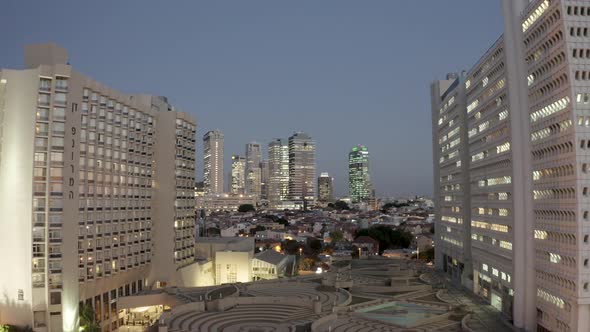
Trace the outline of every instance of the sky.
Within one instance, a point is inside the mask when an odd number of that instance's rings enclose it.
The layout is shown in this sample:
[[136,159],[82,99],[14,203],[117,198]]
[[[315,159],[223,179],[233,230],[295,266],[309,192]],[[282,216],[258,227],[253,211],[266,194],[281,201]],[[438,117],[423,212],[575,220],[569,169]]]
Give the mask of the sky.
[[202,177],[202,137],[208,130],[221,129],[225,136],[225,169],[229,171],[231,154],[244,154],[245,143],[256,141],[266,146],[273,138],[290,136],[296,131],[306,132],[315,139],[317,172],[329,172],[335,179],[335,195],[347,195],[348,153],[354,145],[361,144],[369,148],[371,176],[378,196],[432,194],[432,151],[429,84],[434,80],[444,78],[447,73],[470,68],[502,33],[501,1],[497,0],[300,0],[296,1],[276,0],[143,1],[137,0],[61,1],[3,0],[0,15],[0,68],[23,68],[23,45],[34,43],[55,42],[68,50],[71,63],[75,69],[110,87],[126,93],[146,93],[167,96],[174,105],[197,118],[198,179]]

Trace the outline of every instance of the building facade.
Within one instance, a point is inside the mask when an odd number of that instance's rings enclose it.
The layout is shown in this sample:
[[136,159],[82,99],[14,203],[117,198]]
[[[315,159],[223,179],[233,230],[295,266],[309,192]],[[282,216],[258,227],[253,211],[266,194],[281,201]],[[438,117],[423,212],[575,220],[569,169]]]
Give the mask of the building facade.
[[316,182],[315,149],[315,143],[310,136],[304,133],[298,132],[291,136],[288,141],[289,157],[289,199],[295,201],[299,200],[312,203],[316,197],[315,180]]
[[445,80],[435,81],[431,86],[433,141],[433,157],[437,164],[434,168],[435,190],[435,215],[439,217],[439,222],[435,224],[437,237],[436,248],[436,259],[437,267],[448,273],[452,279],[472,289],[474,285],[468,276],[472,273],[471,264],[471,233],[470,182],[468,169],[470,160],[467,138],[467,131],[465,92],[465,73],[461,74],[449,74]]
[[269,176],[268,197],[271,208],[274,208],[280,204],[280,202],[288,199],[289,189],[289,149],[287,140],[283,139],[276,139],[268,144],[269,164]]
[[[0,153],[0,227],[5,230],[0,237],[0,259],[12,272],[0,274],[0,286],[4,295],[0,303],[3,323],[32,327],[37,331],[78,331],[78,312],[80,303],[92,304],[104,331],[115,330],[122,322],[124,313],[117,309],[117,299],[151,286],[148,281],[153,264],[172,265],[172,271],[187,265],[194,256],[194,236],[185,236],[195,224],[188,221],[188,206],[193,206],[195,121],[185,114],[176,111],[161,97],[124,95],[77,72],[67,62],[67,52],[54,44],[26,46],[24,70],[1,69],[0,74],[0,111],[2,115]],[[155,246],[156,230],[172,234],[176,239],[166,249]],[[179,204],[171,209],[159,199],[167,200],[173,196]],[[162,163],[164,151],[171,151],[171,157]],[[174,220],[180,220],[182,227],[174,228]],[[154,254],[157,247],[162,255]]]
[[365,146],[360,145],[353,147],[349,155],[349,195],[353,203],[363,202],[369,199],[372,195],[372,188],[369,171],[369,151]]
[[[472,290],[513,319],[514,325],[527,331],[585,331],[590,329],[590,275],[587,219],[589,212],[587,169],[590,134],[588,130],[590,106],[588,33],[590,7],[587,2],[562,0],[503,0],[504,33],[455,87],[450,87],[453,83],[433,84],[433,140],[435,161],[436,229],[437,267],[453,272],[455,262],[463,264],[462,282],[472,283]],[[465,89],[465,107],[448,105],[453,95]],[[453,190],[458,184],[462,186],[462,193]],[[473,272],[465,278],[469,263]],[[455,128],[459,128],[453,137],[447,136]],[[469,190],[469,200],[465,200],[465,188]],[[464,179],[469,178],[469,187],[465,187]],[[465,148],[469,157],[465,166]]]
[[237,212],[240,205],[249,204],[256,206],[258,202],[258,197],[254,195],[242,194],[212,194],[199,197],[196,200],[196,206],[197,210],[204,210],[207,215],[213,212],[221,212],[225,211],[232,212]]
[[246,179],[245,192],[248,194],[255,195],[259,197],[261,196],[261,188],[262,174],[260,166],[262,159],[262,155],[261,144],[253,142],[246,144]]
[[262,160],[260,163],[261,185],[261,192],[260,199],[263,200],[268,200],[269,190],[269,179],[270,175],[269,168],[269,160]]
[[232,155],[231,178],[231,186],[230,190],[231,194],[245,194],[246,172],[246,159],[238,155]]
[[204,184],[206,193],[211,193],[218,194],[224,192],[224,136],[222,132],[218,130],[214,130],[206,133],[203,138],[204,148],[203,152],[204,156]]
[[318,180],[318,201],[324,203],[333,201],[333,178],[329,174],[324,172],[319,175]]

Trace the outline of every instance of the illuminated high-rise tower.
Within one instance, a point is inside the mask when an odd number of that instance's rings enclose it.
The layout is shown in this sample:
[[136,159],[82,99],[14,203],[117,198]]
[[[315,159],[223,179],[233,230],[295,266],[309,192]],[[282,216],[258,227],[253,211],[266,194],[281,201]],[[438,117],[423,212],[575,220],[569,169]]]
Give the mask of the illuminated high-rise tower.
[[353,203],[356,203],[365,201],[372,196],[372,187],[369,172],[369,151],[365,146],[360,145],[353,147],[349,155],[349,195]]
[[268,144],[269,164],[269,174],[268,197],[271,207],[276,206],[282,201],[288,200],[289,186],[289,149],[287,139],[276,139]]
[[304,133],[298,132],[291,136],[288,143],[289,157],[289,199],[309,202],[313,202],[316,198],[315,191],[316,174],[315,165],[315,144],[311,137]]
[[331,202],[333,199],[333,178],[329,174],[324,172],[319,175],[318,180],[318,201],[323,202]]
[[206,193],[223,193],[224,189],[224,136],[222,132],[218,130],[206,132],[203,138],[204,148],[204,184]]
[[246,193],[258,196],[260,198],[261,194],[261,190],[262,174],[260,164],[262,160],[262,155],[261,146],[259,143],[254,142],[246,144],[246,184],[245,189]]
[[230,192],[233,194],[245,194],[246,170],[246,160],[244,157],[237,155],[232,155],[231,176],[231,185]]

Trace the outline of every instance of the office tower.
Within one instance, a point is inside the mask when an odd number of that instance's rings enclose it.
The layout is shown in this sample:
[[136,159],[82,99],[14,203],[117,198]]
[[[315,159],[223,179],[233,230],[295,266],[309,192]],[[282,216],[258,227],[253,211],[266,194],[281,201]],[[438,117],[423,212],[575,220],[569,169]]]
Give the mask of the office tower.
[[[1,69],[0,74],[0,111],[2,115],[0,147],[0,231],[0,260],[6,269],[0,276],[3,300],[15,305],[2,306],[2,322],[48,331],[78,331],[78,309],[81,302],[92,305],[101,323],[101,330],[106,331],[117,328],[119,323],[118,297],[134,294],[159,282],[149,283],[151,266],[172,266],[170,274],[162,277],[163,282],[178,280],[175,271],[184,269],[192,259],[194,237],[176,233],[178,241],[168,242],[175,235],[174,220],[181,220],[180,230],[190,233],[193,226],[185,213],[192,213],[194,173],[194,146],[195,122],[185,114],[176,111],[161,97],[124,95],[79,73],[67,64],[67,52],[54,44],[26,46],[24,70]],[[156,243],[163,233],[173,234],[165,243]],[[175,198],[179,204],[174,208]]]
[[327,173],[323,171],[318,178],[318,201],[323,202],[329,202],[333,201],[333,178]]
[[269,182],[268,197],[270,205],[272,208],[279,206],[281,201],[284,201],[288,199],[289,182],[289,148],[287,140],[278,138],[268,144],[269,164]]
[[353,147],[349,155],[349,195],[353,203],[364,202],[372,196],[372,187],[369,172],[369,154],[368,150],[365,146],[360,145]]
[[[588,38],[589,10],[586,2],[559,0],[503,0],[504,34],[465,76],[465,119],[449,116],[434,107],[442,101],[433,99],[433,129],[435,148],[435,173],[442,175],[434,181],[440,210],[437,214],[437,245],[446,241],[456,255],[472,262],[473,290],[512,318],[515,326],[528,331],[585,331],[590,329],[590,300],[588,264],[590,257],[588,246],[588,181],[586,176],[588,165],[590,91],[587,86],[590,44]],[[462,154],[441,153],[443,146],[453,141],[438,144],[439,129],[446,126],[455,127],[455,121],[467,121],[458,126],[467,130],[469,166],[451,171],[442,169],[458,162]],[[460,225],[455,215],[443,210],[447,201],[452,202],[457,194],[441,192],[447,184],[438,182],[465,176],[469,177],[471,218]],[[455,265],[459,259],[437,255],[437,266]],[[468,228],[471,234],[470,244],[459,240],[465,237],[451,234]]]
[[288,141],[289,157],[289,199],[313,202],[315,199],[315,183],[316,179],[315,164],[315,144],[311,137],[304,133],[298,132],[291,136]]
[[206,193],[212,193],[214,194],[223,193],[224,189],[224,136],[222,132],[218,130],[214,130],[206,133],[203,138],[204,148],[204,184]]
[[231,190],[230,190],[232,194],[245,194],[246,169],[246,159],[238,155],[232,155],[231,178]]
[[263,160],[260,162],[261,182],[261,196],[260,198],[264,200],[268,200],[269,178],[269,160]]
[[246,185],[245,190],[247,194],[251,194],[260,197],[261,195],[261,174],[260,163],[262,159],[261,154],[261,146],[257,143],[254,142],[246,144]]

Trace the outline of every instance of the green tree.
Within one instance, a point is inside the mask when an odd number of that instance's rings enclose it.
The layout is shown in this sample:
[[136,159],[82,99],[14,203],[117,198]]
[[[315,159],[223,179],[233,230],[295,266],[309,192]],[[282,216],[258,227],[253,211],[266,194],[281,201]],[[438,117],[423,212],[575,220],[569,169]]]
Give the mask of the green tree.
[[256,211],[254,205],[250,204],[243,204],[238,207],[238,212],[252,212]]
[[95,312],[91,305],[86,304],[82,304],[80,307],[79,318],[80,316],[80,326],[82,331],[87,332],[100,332],[101,330],[98,322],[96,316]]
[[293,240],[286,240],[282,243],[282,247],[287,254],[291,255],[295,255],[299,253],[300,244],[297,241]]
[[299,261],[299,270],[304,270],[308,271],[313,269],[315,266],[315,260],[312,258],[304,258]]
[[332,240],[332,243],[334,243],[342,241],[344,238],[343,233],[340,231],[334,231],[330,233],[330,236]]
[[251,235],[255,235],[255,233],[259,231],[263,231],[267,229],[264,226],[258,225],[255,227],[250,229],[250,233]]
[[434,259],[434,248],[430,248],[422,252],[421,250],[419,253],[419,259],[423,259],[429,261],[435,260]]
[[286,219],[282,218],[280,218],[275,221],[276,222],[285,226],[288,226],[289,224],[289,223]]
[[334,203],[334,208],[338,210],[350,210],[350,209],[349,205],[345,202],[341,200],[339,200]]
[[320,240],[316,238],[308,238],[306,244],[307,249],[309,249],[305,251],[313,256],[318,256],[322,249],[322,244]]
[[368,236],[378,241],[379,245],[380,252],[387,249],[408,248],[410,245],[413,237],[412,234],[406,231],[391,228],[383,225],[378,225],[380,226],[375,226],[368,229],[364,229],[357,232],[357,236]]

